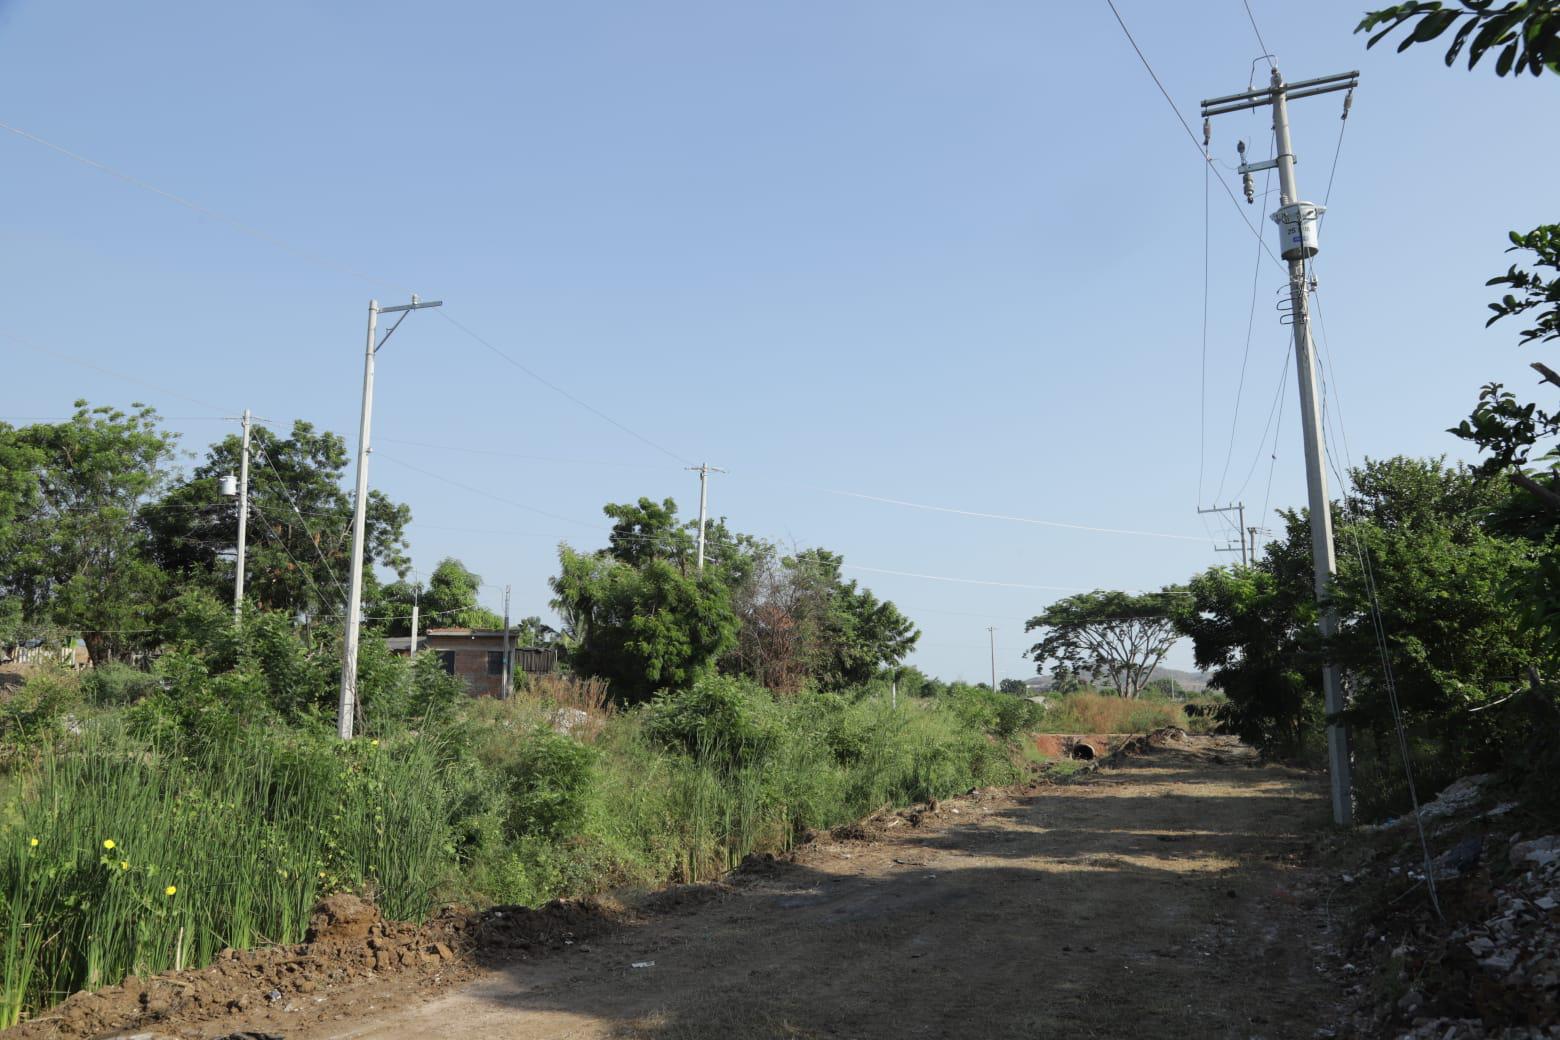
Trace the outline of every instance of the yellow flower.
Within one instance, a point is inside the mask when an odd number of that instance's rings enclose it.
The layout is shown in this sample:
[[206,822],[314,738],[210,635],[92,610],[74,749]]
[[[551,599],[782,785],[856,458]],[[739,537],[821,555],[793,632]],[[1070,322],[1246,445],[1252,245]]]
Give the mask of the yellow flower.
[[165,896],[172,896],[176,894],[177,890],[176,886],[170,885],[165,888]]
[[377,748],[380,743],[378,739],[372,739],[371,742],[371,747]]
[[105,839],[102,844],[105,850],[113,850],[116,846],[116,842],[112,839]]
[[40,840],[36,837],[31,837],[29,843],[30,847],[36,847],[40,845]]
[[122,872],[128,870],[130,865],[127,860],[119,860],[119,867]]

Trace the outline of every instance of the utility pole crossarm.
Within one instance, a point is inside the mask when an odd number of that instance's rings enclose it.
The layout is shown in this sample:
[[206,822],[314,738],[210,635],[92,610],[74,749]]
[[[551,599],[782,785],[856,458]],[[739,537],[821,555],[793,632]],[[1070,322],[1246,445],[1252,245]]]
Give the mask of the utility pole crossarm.
[[1236,528],[1238,545],[1214,546],[1215,552],[1240,552],[1242,556],[1242,566],[1248,565],[1249,560],[1247,555],[1243,530],[1244,526],[1245,509],[1244,502],[1222,507],[1200,508],[1196,511],[1200,514],[1223,514],[1236,511],[1240,517]]

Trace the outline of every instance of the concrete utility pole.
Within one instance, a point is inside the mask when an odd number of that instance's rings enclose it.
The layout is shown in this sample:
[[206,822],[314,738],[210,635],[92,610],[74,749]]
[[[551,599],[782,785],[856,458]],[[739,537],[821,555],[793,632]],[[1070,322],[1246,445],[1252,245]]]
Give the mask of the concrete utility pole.
[[1198,514],[1238,512],[1239,519],[1236,528],[1238,545],[1215,546],[1215,552],[1240,552],[1242,556],[1242,566],[1247,566],[1249,562],[1244,535],[1245,519],[1244,502],[1222,507],[1198,508]]
[[238,517],[236,541],[236,566],[234,596],[234,618],[236,624],[240,619],[244,593],[246,561],[247,521],[249,502],[249,463],[252,413],[247,408],[242,415],[242,439],[238,496]]
[[707,479],[709,473],[725,473],[725,470],[704,463],[698,466],[690,466],[685,468],[700,473],[700,495],[698,533],[697,568],[701,574],[704,568],[707,516]]
[[502,684],[501,698],[506,699],[511,695],[511,681],[512,677],[510,641],[510,612],[511,586],[507,584],[504,588],[503,643]]
[[414,583],[413,587],[414,599],[411,616],[411,641],[409,649],[409,658],[415,660],[418,650],[420,611],[420,583]]
[[[338,737],[343,740],[352,739],[357,697],[357,661],[361,622],[363,561],[368,481],[368,457],[371,450],[370,436],[375,355],[411,311],[442,306],[442,301],[420,301],[414,293],[409,304],[381,308],[376,299],[369,302],[359,440],[356,468],[349,593],[344,630],[342,668],[338,706]],[[400,313],[393,326],[376,342],[378,316],[391,313]]]
[[1261,528],[1254,526],[1250,526],[1245,529],[1249,535],[1250,541],[1250,559],[1254,565],[1256,560],[1257,550],[1257,539]]
[[[1241,165],[1248,202],[1254,200],[1253,172],[1276,168],[1280,178],[1281,204],[1271,217],[1280,227],[1280,253],[1288,265],[1292,323],[1308,484],[1308,501],[1313,554],[1314,588],[1318,600],[1327,597],[1336,571],[1331,513],[1325,466],[1326,452],[1308,316],[1307,260],[1318,252],[1318,219],[1323,209],[1300,198],[1294,172],[1295,157],[1291,141],[1287,107],[1289,100],[1356,88],[1358,71],[1285,84],[1275,63],[1268,88],[1203,101],[1202,114],[1206,121],[1211,116],[1271,105],[1277,154],[1271,161]],[[1346,826],[1352,824],[1352,786],[1349,735],[1344,725],[1329,721],[1327,738],[1334,823]],[[1326,712],[1332,718],[1345,707],[1339,666],[1331,659],[1324,661],[1322,677]],[[1318,626],[1325,641],[1331,641],[1337,630],[1337,612],[1330,606],[1322,610]]]
[[998,690],[997,682],[995,639],[994,641],[995,626],[989,626],[988,631],[990,639],[991,675],[991,688],[994,693]]

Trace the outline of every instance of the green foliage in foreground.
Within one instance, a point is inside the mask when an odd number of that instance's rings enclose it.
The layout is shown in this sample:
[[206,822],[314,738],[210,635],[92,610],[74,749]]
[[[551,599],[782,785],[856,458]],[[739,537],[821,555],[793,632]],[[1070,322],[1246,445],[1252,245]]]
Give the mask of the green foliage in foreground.
[[310,908],[322,893],[344,886],[372,892],[391,915],[424,913],[433,890],[453,878],[446,807],[431,793],[445,788],[437,753],[424,742],[384,750],[369,743],[333,744],[326,733],[264,731],[191,753],[179,745],[158,746],[132,736],[117,717],[96,720],[10,776],[0,832],[0,917],[5,923],[0,955],[0,1027],[79,989],[111,984],[126,976],[210,961],[221,947],[301,940]]
[[461,702],[449,713],[429,708],[438,680],[397,661],[377,662],[370,694],[374,739],[340,745],[327,723],[264,675],[293,659],[276,649],[262,654],[250,639],[223,656],[178,652],[152,677],[106,672],[83,690],[68,674],[47,674],[13,703],[27,706],[25,725],[10,728],[0,767],[0,1028],[85,987],[210,960],[221,947],[300,939],[313,901],[333,890],[363,891],[392,916],[417,919],[444,899],[534,903],[618,885],[709,878],[757,850],[783,851],[810,830],[834,826],[878,809],[1017,778],[1011,735],[1033,718],[1028,701],[963,686],[889,705],[886,689],[777,697],[750,682],[710,676],[607,720],[588,743],[551,729],[552,706],[523,700]]

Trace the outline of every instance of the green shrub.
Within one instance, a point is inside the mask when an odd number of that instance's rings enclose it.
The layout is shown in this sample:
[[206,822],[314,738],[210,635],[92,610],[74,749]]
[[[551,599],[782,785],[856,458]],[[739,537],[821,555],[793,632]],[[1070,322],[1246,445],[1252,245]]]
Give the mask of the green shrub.
[[88,670],[80,680],[81,691],[87,703],[100,708],[120,707],[134,703],[156,691],[159,687],[156,677],[147,672],[123,663],[110,662]]
[[1010,741],[1021,732],[1038,724],[1041,714],[1037,705],[1021,697],[992,691],[988,688],[958,683],[947,687],[937,695],[937,701],[948,706],[967,726]]
[[691,755],[702,761],[733,769],[764,758],[782,736],[773,699],[768,691],[747,679],[714,675],[699,678],[685,690],[659,692],[645,711],[645,732],[667,748]]
[[74,673],[62,667],[42,667],[31,673],[18,691],[7,700],[0,702],[0,748],[34,746],[44,743],[57,732],[64,717],[81,702],[80,684]]
[[561,839],[577,832],[584,821],[594,759],[593,750],[570,737],[542,728],[534,731],[518,744],[517,753],[501,772],[506,796],[506,832],[512,838],[534,837]]

